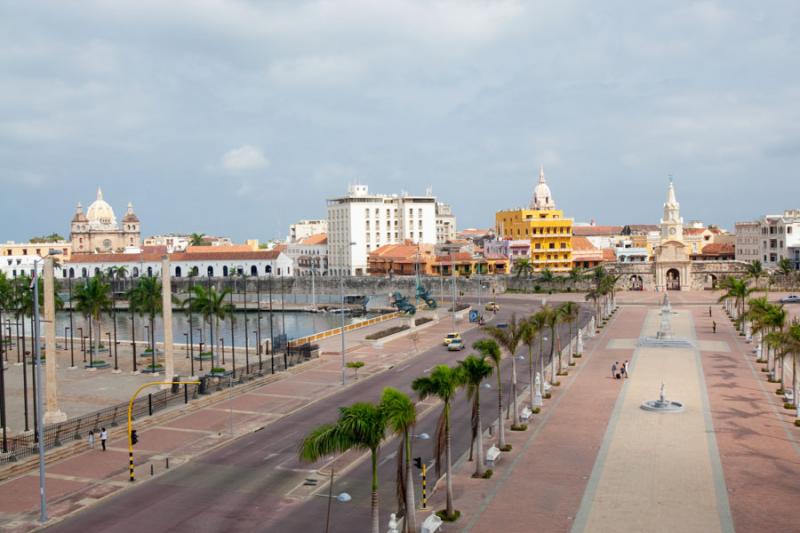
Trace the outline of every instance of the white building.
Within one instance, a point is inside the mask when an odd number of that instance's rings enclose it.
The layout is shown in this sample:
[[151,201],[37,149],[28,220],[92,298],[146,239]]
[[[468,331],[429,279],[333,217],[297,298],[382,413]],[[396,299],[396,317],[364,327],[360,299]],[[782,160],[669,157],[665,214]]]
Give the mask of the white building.
[[[226,277],[236,274],[250,276],[274,276],[285,277],[293,275],[293,261],[281,251],[255,251],[249,252],[233,251],[231,252],[201,252],[168,254],[171,264],[172,276],[176,278],[186,277],[192,272],[199,277]],[[127,253],[123,254],[77,254],[61,266],[62,277],[81,278],[91,277],[99,273],[107,273],[111,267],[125,266],[127,273],[124,277],[155,276],[160,275],[162,255],[157,253]]]
[[[34,261],[41,258],[37,255],[3,255],[0,259],[0,272],[4,273],[7,279],[12,279],[24,275],[32,276],[34,268]],[[37,270],[41,273],[42,271],[43,263],[39,263]]]
[[327,200],[328,222],[328,244],[329,268],[332,275],[367,275],[368,254],[383,245],[401,243],[407,240],[413,243],[436,244],[437,240],[436,227],[436,200],[435,196],[385,195],[369,194],[367,185],[351,185],[346,196]]
[[436,239],[439,244],[454,240],[456,239],[456,218],[449,205],[441,202],[436,202]]
[[156,235],[148,237],[144,239],[144,246],[165,246],[169,253],[180,252],[185,251],[191,242],[191,237],[187,235],[175,234],[166,234],[164,235]]
[[737,222],[735,225],[736,236],[735,237],[735,259],[749,263],[756,260],[762,261],[761,246],[761,224],[757,221],[749,221],[747,222]]
[[800,210],[787,210],[781,215],[766,215],[759,220],[761,233],[761,261],[766,268],[775,268],[781,259],[789,259],[796,270],[800,269]]
[[289,231],[288,242],[293,243],[301,241],[315,235],[322,234],[326,234],[328,231],[328,220],[319,219],[317,220],[301,220],[290,226]]
[[328,275],[328,243],[327,234],[318,234],[306,238],[298,242],[288,243],[286,246],[285,254],[294,261],[295,275],[300,276],[311,276],[313,271],[313,275],[322,276]]

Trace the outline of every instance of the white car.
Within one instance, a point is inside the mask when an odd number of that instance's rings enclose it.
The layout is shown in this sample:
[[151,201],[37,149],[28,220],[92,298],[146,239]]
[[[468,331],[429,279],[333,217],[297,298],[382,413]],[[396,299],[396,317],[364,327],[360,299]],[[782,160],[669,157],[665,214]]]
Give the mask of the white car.
[[780,303],[800,303],[800,296],[796,295],[790,295],[788,296],[780,299]]

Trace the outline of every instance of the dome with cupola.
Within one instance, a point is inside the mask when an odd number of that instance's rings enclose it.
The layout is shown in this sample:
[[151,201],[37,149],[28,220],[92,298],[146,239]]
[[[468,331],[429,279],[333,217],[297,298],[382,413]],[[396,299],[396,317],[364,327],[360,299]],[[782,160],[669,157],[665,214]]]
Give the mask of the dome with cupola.
[[98,188],[96,200],[89,206],[86,215],[88,219],[90,227],[100,229],[117,229],[116,217],[112,208],[103,198],[102,190]]
[[543,167],[540,167],[539,180],[537,185],[534,190],[533,198],[530,205],[530,208],[536,210],[551,210],[555,209],[555,204],[549,187],[546,182]]

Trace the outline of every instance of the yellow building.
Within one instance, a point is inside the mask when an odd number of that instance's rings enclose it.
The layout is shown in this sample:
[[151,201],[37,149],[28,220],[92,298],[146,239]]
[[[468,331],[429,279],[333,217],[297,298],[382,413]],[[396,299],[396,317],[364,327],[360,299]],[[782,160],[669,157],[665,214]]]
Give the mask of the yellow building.
[[540,169],[539,181],[535,189],[533,199],[529,209],[523,209],[500,211],[496,213],[496,228],[500,238],[513,240],[528,239],[531,243],[531,262],[535,270],[540,271],[547,268],[555,272],[566,272],[572,268],[572,231],[573,219],[564,218],[562,211],[556,209],[549,187],[546,182],[543,169]]

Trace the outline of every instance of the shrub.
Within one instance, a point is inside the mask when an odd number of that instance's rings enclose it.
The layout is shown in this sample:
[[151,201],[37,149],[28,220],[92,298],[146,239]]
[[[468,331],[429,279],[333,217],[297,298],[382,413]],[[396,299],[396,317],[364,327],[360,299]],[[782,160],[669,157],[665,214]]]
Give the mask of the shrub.
[[493,470],[491,469],[486,469],[483,476],[483,479],[489,479],[491,478],[493,474]]
[[[470,306],[469,305],[464,303],[458,303],[460,304],[456,304],[455,309],[456,312],[466,309]],[[449,312],[453,312],[453,307],[451,307],[446,310]]]
[[778,388],[775,393],[778,395],[783,395],[785,391],[781,388]]
[[510,428],[512,432],[513,431],[526,431],[528,427],[527,424],[522,423],[524,424],[514,425],[512,424]]
[[504,452],[508,452],[512,450],[512,445],[510,444],[506,444],[506,446],[500,447],[500,451]]
[[789,402],[785,402],[784,404],[784,408],[789,410],[793,410],[796,408],[794,404]]
[[573,358],[581,358],[582,356],[582,354],[580,353],[575,353],[577,354],[573,354]]
[[550,392],[546,392],[544,395],[544,399],[550,399],[552,396]]
[[415,319],[415,326],[419,326],[426,323],[431,322],[433,319],[429,317],[422,317]]
[[534,288],[534,292],[538,293],[541,292],[541,286],[539,285],[535,285]]
[[214,367],[211,369],[211,373],[225,373],[226,371],[227,370],[223,367]]
[[437,510],[436,515],[444,521],[447,522],[454,522],[458,520],[460,516],[460,511],[455,509],[453,515],[447,515],[446,508],[442,510],[438,511]]
[[552,383],[552,386],[559,386],[561,385],[560,381],[556,381]]
[[540,407],[535,407],[531,410],[533,414],[539,414],[541,411]]
[[795,426],[796,426],[800,427],[800,419],[796,419],[794,422]]
[[375,340],[383,338],[405,330],[409,329],[409,325],[404,325],[400,326],[396,326],[370,334],[365,337],[368,340]]

